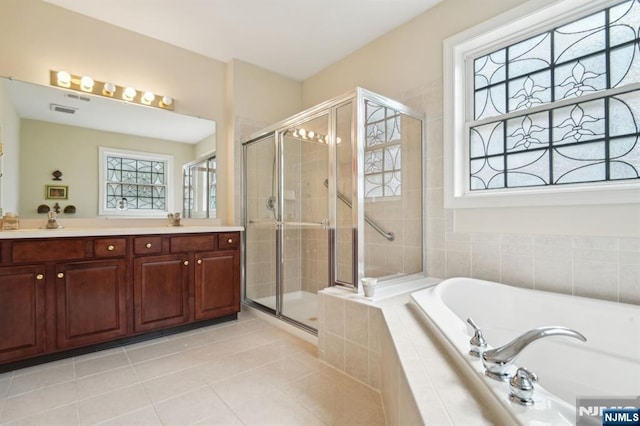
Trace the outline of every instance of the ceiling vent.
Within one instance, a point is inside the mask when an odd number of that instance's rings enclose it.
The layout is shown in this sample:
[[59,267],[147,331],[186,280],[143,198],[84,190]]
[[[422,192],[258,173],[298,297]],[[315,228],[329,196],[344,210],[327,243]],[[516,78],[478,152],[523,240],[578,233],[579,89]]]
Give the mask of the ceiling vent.
[[90,98],[85,96],[82,96],[71,93],[67,93],[66,95],[67,97],[72,99],[86,102],[90,102]]
[[50,105],[50,110],[57,112],[69,114],[75,114],[75,112],[79,109],[73,107],[65,106],[52,103]]

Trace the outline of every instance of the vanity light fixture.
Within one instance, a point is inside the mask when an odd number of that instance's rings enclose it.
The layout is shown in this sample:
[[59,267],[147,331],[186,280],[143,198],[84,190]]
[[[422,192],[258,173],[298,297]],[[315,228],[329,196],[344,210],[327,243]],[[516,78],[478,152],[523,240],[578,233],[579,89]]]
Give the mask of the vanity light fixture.
[[71,84],[71,76],[68,72],[64,71],[61,71],[56,73],[56,81],[57,85],[62,87],[69,88]]
[[50,85],[73,90],[116,99],[122,99],[127,102],[169,110],[174,110],[174,102],[171,97],[158,95],[151,92],[137,90],[132,87],[119,86],[111,82],[103,82],[95,80],[88,76],[82,76],[71,74],[65,71],[58,71],[50,70]]
[[[329,143],[329,135],[317,134],[311,130],[307,130],[303,128],[298,129],[293,129],[291,132],[291,136],[298,139],[325,144]],[[336,137],[336,143],[340,144],[342,141],[340,137]]]
[[115,94],[116,88],[115,84],[109,82],[105,82],[107,83],[104,83],[102,94],[105,96],[111,97]]
[[83,76],[81,79],[80,83],[80,87],[82,91],[88,92],[92,92],[94,87],[95,82],[94,81],[91,77],[87,76]]
[[146,91],[142,96],[141,101],[146,105],[148,105],[155,100],[155,95],[151,92]]
[[127,101],[133,101],[135,98],[137,94],[136,90],[135,89],[131,87],[126,87],[128,88],[125,88],[123,93],[122,98]]

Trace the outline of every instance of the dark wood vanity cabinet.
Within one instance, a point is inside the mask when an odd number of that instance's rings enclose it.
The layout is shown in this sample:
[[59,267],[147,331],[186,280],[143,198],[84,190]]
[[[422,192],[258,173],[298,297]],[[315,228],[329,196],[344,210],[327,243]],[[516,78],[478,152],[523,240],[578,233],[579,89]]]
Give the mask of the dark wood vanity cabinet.
[[200,253],[196,255],[195,278],[195,301],[194,312],[196,320],[219,317],[240,311],[239,266],[239,255],[237,251],[230,251]]
[[189,263],[188,256],[182,255],[168,255],[164,256],[153,256],[137,258],[134,261],[134,331],[147,331],[184,323],[189,320],[188,302],[189,298]]
[[56,330],[56,346],[61,349],[101,342],[126,335],[127,331],[126,315],[127,267],[126,260],[121,259],[56,264],[55,270]]
[[231,316],[240,310],[240,232],[221,233],[138,235],[133,236],[30,239],[0,239],[0,370],[2,364],[87,346],[196,322]]
[[44,353],[45,349],[45,267],[41,265],[30,265],[32,266],[0,267],[0,362],[14,359],[30,357]]

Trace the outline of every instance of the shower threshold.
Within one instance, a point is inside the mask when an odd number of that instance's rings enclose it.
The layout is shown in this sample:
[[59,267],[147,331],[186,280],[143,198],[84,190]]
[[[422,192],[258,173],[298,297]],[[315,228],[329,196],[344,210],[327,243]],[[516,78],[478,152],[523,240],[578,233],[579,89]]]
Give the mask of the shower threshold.
[[[316,330],[318,329],[317,294],[305,291],[294,291],[283,294],[283,300],[282,315]],[[273,309],[276,305],[276,295],[253,299],[254,302]]]

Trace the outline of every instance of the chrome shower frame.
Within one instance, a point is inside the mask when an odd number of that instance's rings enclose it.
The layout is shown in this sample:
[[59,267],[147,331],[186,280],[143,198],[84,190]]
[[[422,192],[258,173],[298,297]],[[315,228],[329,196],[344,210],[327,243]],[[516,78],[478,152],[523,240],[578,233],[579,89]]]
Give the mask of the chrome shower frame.
[[[328,198],[328,286],[340,286],[361,292],[359,282],[364,277],[365,259],[364,247],[365,243],[364,232],[360,232],[365,226],[364,166],[366,131],[365,101],[370,101],[389,108],[409,117],[419,120],[421,124],[422,180],[422,260],[423,270],[421,275],[427,276],[426,259],[426,123],[425,115],[400,103],[365,89],[358,87],[349,92],[324,102],[265,128],[253,134],[243,144],[242,203],[242,224],[247,230],[247,151],[249,146],[273,135],[275,144],[274,151],[279,194],[284,194],[284,186],[282,166],[284,161],[283,138],[287,129],[327,114],[328,118]],[[337,109],[352,102],[351,134],[352,162],[352,246],[353,250],[352,283],[338,281],[337,276],[336,248],[337,204],[338,200],[336,155],[337,151],[336,141],[337,131],[336,113]],[[244,303],[270,313],[299,327],[313,333],[318,333],[312,327],[282,315],[282,272],[284,265],[284,248],[282,242],[282,220],[280,216],[284,210],[284,196],[276,197],[278,206],[274,222],[276,229],[276,306],[275,310],[257,303],[246,297],[246,253],[247,247],[246,232],[243,233],[242,256],[242,299]]]

